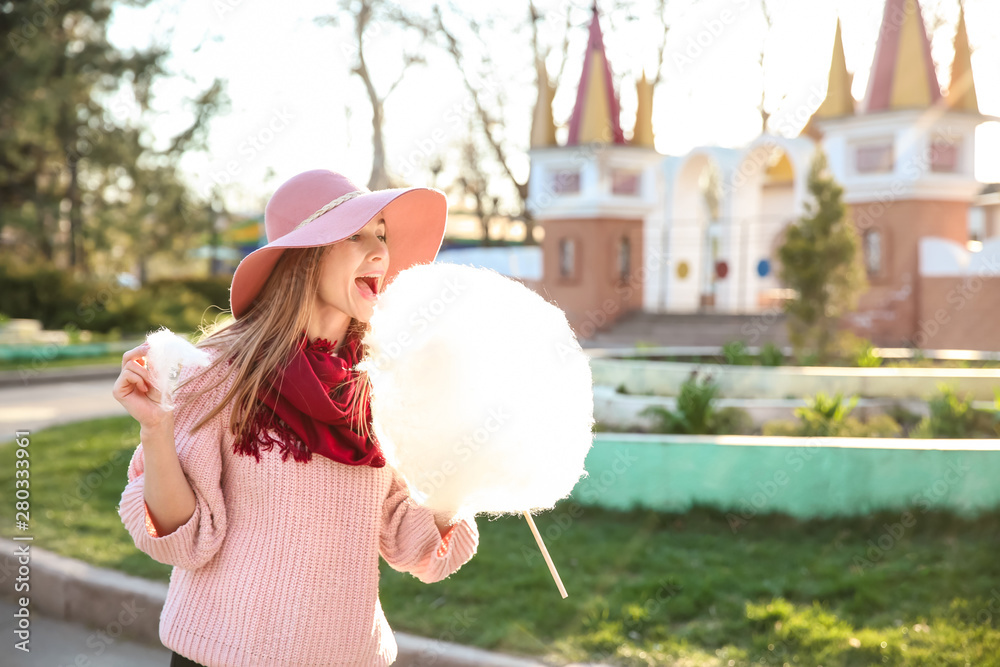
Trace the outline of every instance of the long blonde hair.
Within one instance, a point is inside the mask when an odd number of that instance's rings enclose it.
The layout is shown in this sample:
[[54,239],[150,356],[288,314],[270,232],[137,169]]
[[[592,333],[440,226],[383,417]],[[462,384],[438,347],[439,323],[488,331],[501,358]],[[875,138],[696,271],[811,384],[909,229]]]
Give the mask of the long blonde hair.
[[[235,376],[228,392],[194,426],[192,430],[198,429],[218,414],[230,403],[233,407],[229,421],[229,428],[239,441],[251,435],[250,430],[257,412],[267,407],[259,399],[261,388],[275,381],[277,373],[286,363],[298,344],[300,335],[307,329],[314,310],[314,296],[319,288],[322,260],[330,246],[307,248],[291,248],[285,250],[252,306],[241,318],[202,330],[203,336],[196,345],[201,348],[217,348],[220,352],[204,373],[214,373],[219,366],[228,366],[228,371],[220,373],[221,379],[210,386],[187,395],[187,400],[194,400]],[[366,373],[359,371],[352,373],[355,384],[349,412],[354,430],[371,438],[370,426],[364,416],[364,407],[372,389]],[[344,344],[353,337],[361,339],[369,327],[368,323],[351,318]],[[369,355],[367,346],[362,343],[360,360]],[[350,382],[337,386],[333,391],[341,392]]]

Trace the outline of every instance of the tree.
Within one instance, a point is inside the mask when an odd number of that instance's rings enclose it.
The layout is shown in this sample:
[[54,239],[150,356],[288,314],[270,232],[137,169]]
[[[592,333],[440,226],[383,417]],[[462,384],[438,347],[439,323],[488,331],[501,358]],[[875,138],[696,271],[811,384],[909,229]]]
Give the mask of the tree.
[[[401,8],[383,0],[341,0],[339,6],[341,14],[352,17],[353,21],[351,29],[352,44],[343,46],[344,53],[351,58],[350,71],[361,79],[372,110],[372,140],[373,154],[372,169],[367,187],[372,190],[389,188],[393,186],[392,178],[388,171],[384,138],[385,102],[402,80],[406,70],[412,65],[425,63],[424,57],[420,53],[403,52],[397,78],[381,94],[377,87],[365,53],[366,40],[372,36],[368,33],[380,29],[384,25],[393,22],[404,26],[418,23],[407,15]],[[338,26],[342,20],[337,14],[316,19],[316,24]]]
[[[516,217],[520,217],[526,224],[526,242],[533,243],[533,222],[524,204],[528,195],[528,181],[516,178],[511,146],[505,134],[504,116],[507,104],[505,90],[495,83],[500,80],[488,49],[479,49],[478,63],[471,57],[477,50],[467,48],[462,42],[457,31],[446,24],[440,7],[435,5],[431,22],[411,22],[414,27],[420,28],[428,42],[438,44],[453,60],[473,104],[476,123],[501,172],[513,187],[518,200]],[[453,15],[465,22],[465,31],[480,38],[483,27],[474,19],[461,13],[453,6]],[[529,3],[529,14],[532,30],[532,43],[536,51],[539,47],[536,26],[538,16],[533,4]],[[460,181],[487,186],[486,181],[480,181],[481,172],[478,168],[473,172],[460,177]],[[491,197],[484,192],[475,195],[478,210],[482,210],[482,202]],[[463,158],[476,140],[470,136],[462,146]],[[488,228],[489,219],[480,217],[484,229]]]
[[[562,3],[555,9],[543,11],[536,0],[527,0],[524,14],[512,24],[498,25],[503,19],[488,13],[481,19],[475,17],[475,10],[449,2],[447,15],[435,4],[430,21],[416,20],[409,24],[420,31],[429,43],[442,49],[453,61],[471,101],[473,126],[486,149],[483,158],[493,161],[499,181],[505,184],[504,190],[512,195],[510,218],[523,221],[526,228],[526,243],[535,243],[533,231],[535,223],[526,205],[530,177],[523,168],[523,160],[528,148],[528,136],[512,135],[505,120],[508,116],[510,85],[497,85],[508,78],[501,74],[492,50],[487,45],[489,36],[505,44],[503,64],[507,65],[512,57],[523,54],[525,67],[544,75],[549,81],[536,79],[536,86],[550,84],[557,87],[565,81],[563,76],[568,58],[575,56],[569,49],[572,34],[585,35],[593,10],[589,4]],[[603,15],[612,25],[618,16],[626,22],[657,20],[663,27],[656,44],[657,67],[650,81],[654,87],[663,81],[663,63],[670,24],[666,14],[668,0],[652,0],[653,12],[635,12],[632,2],[617,1],[602,3]],[[477,173],[459,177],[474,183]],[[492,194],[494,199],[500,190],[494,188]]]
[[[18,260],[62,264],[83,275],[98,270],[109,273],[126,268],[128,257],[141,250],[160,251],[164,245],[150,237],[135,209],[159,201],[153,226],[167,226],[171,245],[179,248],[196,240],[185,220],[162,206],[175,193],[188,193],[176,167],[183,152],[203,147],[205,125],[224,103],[224,95],[218,82],[193,101],[191,125],[162,150],[155,149],[142,121],[152,102],[152,83],[164,73],[165,50],[157,47],[123,53],[107,40],[107,29],[113,13],[109,0],[61,0],[57,2],[25,2],[0,4],[0,30],[6,37],[3,46],[6,66],[0,72],[0,238],[17,248],[10,255]],[[133,0],[123,5],[146,6],[152,0]]]
[[482,243],[488,246],[493,244],[495,240],[490,236],[490,223],[494,217],[499,216],[499,197],[489,194],[488,184],[490,176],[483,168],[483,160],[474,133],[469,132],[462,147],[462,159],[461,170],[455,184],[463,199],[471,198],[473,205],[473,210],[481,225]]
[[762,40],[758,61],[761,71],[761,95],[758,107],[758,112],[761,118],[761,134],[766,133],[771,115],[771,111],[765,108],[766,94],[767,93],[765,59],[767,42],[773,27],[773,16],[768,4],[767,0],[760,0],[762,15],[764,19],[766,27],[764,36]]
[[800,357],[805,349],[813,351],[821,364],[830,360],[836,339],[835,332],[841,317],[854,308],[866,282],[859,254],[859,241],[852,222],[847,218],[842,198],[843,190],[828,173],[825,155],[818,151],[811,167],[808,188],[814,200],[806,204],[806,211],[802,218],[787,228],[784,241],[778,250],[781,267],[779,276],[785,285],[795,290],[795,297],[786,303],[790,339]]

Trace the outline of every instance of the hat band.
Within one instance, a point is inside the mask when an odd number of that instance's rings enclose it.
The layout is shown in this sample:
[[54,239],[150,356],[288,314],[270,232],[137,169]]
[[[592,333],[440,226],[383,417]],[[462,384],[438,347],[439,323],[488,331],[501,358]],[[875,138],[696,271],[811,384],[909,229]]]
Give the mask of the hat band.
[[299,229],[320,217],[342,203],[350,200],[368,192],[367,190],[357,190],[345,194],[333,200],[322,207],[296,226],[295,230]]

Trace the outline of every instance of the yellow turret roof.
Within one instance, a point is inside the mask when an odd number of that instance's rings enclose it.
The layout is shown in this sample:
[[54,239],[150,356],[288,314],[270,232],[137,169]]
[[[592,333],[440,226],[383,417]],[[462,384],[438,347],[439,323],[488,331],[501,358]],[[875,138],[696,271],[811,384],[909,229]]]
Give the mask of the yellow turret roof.
[[979,113],[978,101],[971,64],[971,52],[966,27],[964,8],[960,5],[959,19],[954,43],[955,53],[951,71],[951,80],[949,86],[949,93],[946,101],[949,107],[957,111]]
[[854,76],[848,72],[843,44],[841,24],[839,17],[836,28],[826,97],[803,129],[802,133],[818,137],[819,131],[815,124],[815,120],[820,119],[841,117],[855,114],[855,102],[851,90]]
[[637,107],[635,124],[632,138],[630,144],[649,147],[654,147],[654,137],[652,123],[653,85],[648,81],[644,71],[641,78],[637,83]]
[[536,64],[538,85],[538,97],[533,118],[530,142],[530,148],[553,146],[557,145],[555,128],[552,110],[552,105],[555,89],[550,81],[543,61],[538,60]]
[[833,53],[828,81],[827,95],[823,102],[816,112],[816,117],[824,118],[851,115],[855,113],[855,101],[851,92],[853,78],[847,69],[842,36],[841,20],[838,18],[835,35]]

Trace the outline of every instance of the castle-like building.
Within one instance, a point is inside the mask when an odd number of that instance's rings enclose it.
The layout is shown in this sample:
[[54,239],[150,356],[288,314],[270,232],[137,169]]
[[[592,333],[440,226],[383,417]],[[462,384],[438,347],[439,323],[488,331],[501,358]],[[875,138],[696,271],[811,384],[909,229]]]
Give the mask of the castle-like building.
[[638,104],[634,129],[627,140],[620,124],[618,102],[595,5],[584,64],[565,144],[557,144],[552,112],[552,89],[542,68],[532,133],[528,208],[544,227],[542,292],[563,308],[577,333],[586,338],[630,311],[641,310],[656,313],[769,313],[788,295],[778,280],[777,253],[786,225],[804,215],[808,201],[807,180],[816,150],[825,152],[831,174],[844,187],[844,199],[859,235],[869,286],[847,325],[878,344],[938,348],[1000,349],[1000,247],[1000,194],[974,177],[975,128],[989,118],[979,112],[964,14],[959,18],[949,89],[941,93],[918,0],[887,0],[865,98],[857,103],[851,93],[852,75],[847,71],[838,21],[826,96],[797,138],[763,134],[745,148],[700,147],[682,156],[663,156],[653,148],[652,88],[644,76],[637,84]]

